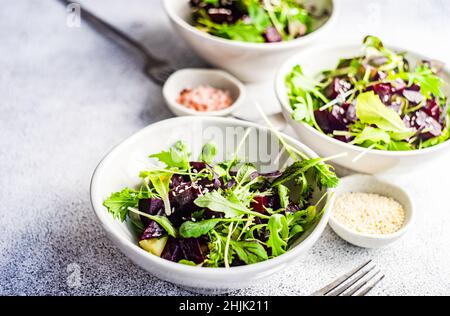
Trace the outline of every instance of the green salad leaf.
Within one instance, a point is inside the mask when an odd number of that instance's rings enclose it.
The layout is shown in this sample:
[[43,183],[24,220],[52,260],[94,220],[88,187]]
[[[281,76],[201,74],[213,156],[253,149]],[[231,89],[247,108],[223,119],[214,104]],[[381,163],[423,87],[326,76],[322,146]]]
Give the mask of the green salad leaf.
[[356,114],[360,121],[367,124],[373,124],[385,131],[394,132],[400,134],[405,138],[412,136],[415,133],[409,129],[404,123],[398,114],[392,109],[385,106],[381,101],[378,95],[375,95],[373,91],[360,94],[357,98]]
[[247,264],[251,264],[267,260],[268,256],[266,251],[260,243],[256,241],[231,241],[231,246],[241,260]]
[[286,217],[280,214],[273,214],[270,218],[267,226],[270,233],[269,240],[268,238],[267,244],[272,250],[272,256],[278,256],[286,252],[287,242],[289,235],[289,228],[287,222]]

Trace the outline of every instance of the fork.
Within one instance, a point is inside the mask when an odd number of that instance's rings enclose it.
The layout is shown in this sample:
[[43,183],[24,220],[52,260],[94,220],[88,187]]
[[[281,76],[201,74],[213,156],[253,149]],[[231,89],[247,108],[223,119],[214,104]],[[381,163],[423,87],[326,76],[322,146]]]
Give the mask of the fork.
[[[162,85],[175,70],[175,69],[170,66],[167,61],[157,58],[143,45],[119,29],[95,15],[82,7],[81,14],[90,25],[106,37],[113,40],[118,44],[132,48],[142,55],[145,61],[143,70],[144,74],[157,84]],[[68,0],[58,0],[66,6],[66,7],[72,4],[77,4],[79,3]]]
[[370,260],[350,271],[324,287],[321,289],[311,294],[311,296],[364,296],[370,292],[384,277],[384,276],[379,269],[374,273],[369,273],[374,270],[376,266],[372,264],[372,260]]

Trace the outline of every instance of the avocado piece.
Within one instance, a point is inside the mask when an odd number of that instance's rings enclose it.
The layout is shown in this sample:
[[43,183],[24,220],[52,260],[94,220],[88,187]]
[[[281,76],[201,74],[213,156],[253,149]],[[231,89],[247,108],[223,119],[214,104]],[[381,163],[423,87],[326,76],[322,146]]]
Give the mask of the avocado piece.
[[168,239],[167,235],[163,237],[157,238],[153,238],[139,241],[139,243],[140,247],[149,252],[155,255],[160,257],[164,249]]

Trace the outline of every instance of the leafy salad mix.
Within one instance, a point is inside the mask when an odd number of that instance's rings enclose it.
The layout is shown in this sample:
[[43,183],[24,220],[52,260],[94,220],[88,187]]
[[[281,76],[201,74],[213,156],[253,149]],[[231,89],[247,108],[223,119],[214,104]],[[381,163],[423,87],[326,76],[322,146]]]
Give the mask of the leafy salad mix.
[[113,217],[121,221],[128,221],[137,233],[140,246],[151,253],[171,261],[194,266],[217,267],[227,267],[257,263],[280,255],[286,252],[295,240],[320,218],[323,211],[317,205],[327,197],[326,192],[316,204],[310,203],[314,187],[322,189],[334,187],[338,184],[338,179],[332,168],[324,162],[328,159],[316,158],[310,159],[301,152],[283,142],[293,162],[283,171],[275,171],[271,173],[260,173],[253,164],[239,161],[236,154],[230,160],[212,163],[218,149],[213,143],[204,144],[200,157],[193,162],[185,144],[179,141],[168,150],[149,156],[160,161],[160,166],[140,172],[142,183],[138,189],[126,188],[113,194],[103,202]]
[[305,35],[312,32],[315,28],[329,14],[325,11],[318,14],[315,6],[307,8],[301,0],[190,0],[190,4],[192,9],[192,19],[195,26],[200,29],[212,35],[232,40],[259,43],[288,41]]
[[398,151],[422,149],[439,144],[447,140],[450,135],[448,100],[443,90],[445,82],[439,75],[443,65],[432,61],[422,61],[413,67],[407,59],[405,53],[397,53],[385,47],[379,39],[373,36],[367,36],[363,42],[364,53],[357,57],[340,60],[336,68],[322,72],[318,78],[310,78],[304,74],[300,65],[295,66],[286,77],[286,83],[290,104],[293,110],[293,120],[306,123],[331,137],[344,142],[373,149]]

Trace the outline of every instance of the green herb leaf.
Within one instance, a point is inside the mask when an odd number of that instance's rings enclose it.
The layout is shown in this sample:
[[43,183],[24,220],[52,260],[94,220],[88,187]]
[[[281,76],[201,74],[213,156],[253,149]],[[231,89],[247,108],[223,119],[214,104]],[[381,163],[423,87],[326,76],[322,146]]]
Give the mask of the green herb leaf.
[[268,246],[271,247],[273,256],[278,256],[286,252],[287,240],[289,236],[289,230],[287,221],[285,216],[278,214],[273,214],[270,218],[268,222],[267,227],[270,233],[267,243]]
[[277,186],[278,190],[278,194],[280,199],[280,204],[282,208],[286,208],[289,204],[289,188],[281,184]]
[[187,221],[182,224],[179,229],[179,233],[181,237],[186,238],[197,238],[201,236],[205,235],[215,227],[221,220],[222,219],[217,218],[215,219],[210,219],[197,222]]
[[231,248],[235,251],[239,258],[247,264],[251,264],[263,261],[268,259],[267,253],[263,246],[257,241],[231,241]]
[[172,224],[169,219],[165,216],[156,215],[152,215],[145,213],[144,213],[133,207],[129,207],[128,210],[132,212],[147,218],[156,222],[164,228],[170,236],[175,237],[177,236],[177,231]]
[[264,215],[250,210],[244,205],[234,196],[233,197],[232,192],[226,197],[222,196],[219,191],[211,191],[202,196],[199,196],[194,202],[197,206],[210,209],[212,211],[224,213],[226,218],[234,218],[239,217],[242,215],[253,215],[259,217],[268,217]]
[[357,99],[356,113],[361,122],[368,124],[373,124],[383,130],[397,133],[401,133],[405,136],[412,136],[415,132],[406,127],[399,115],[392,109],[385,106],[377,95],[375,95],[373,91],[370,91],[359,95]]
[[239,169],[236,176],[236,181],[238,186],[240,186],[247,182],[251,180],[251,175],[257,171],[254,165],[250,163],[244,163]]
[[103,205],[105,206],[115,219],[120,219],[122,222],[125,221],[128,211],[128,207],[137,207],[140,198],[141,199],[151,197],[151,193],[144,191],[138,191],[126,188],[121,191],[113,193],[109,198],[104,201]]
[[183,170],[187,170],[189,167],[189,160],[190,154],[187,150],[186,146],[182,141],[178,141],[167,151],[163,151],[159,153],[148,156],[151,158],[155,158],[164,163],[169,168],[177,168]]
[[201,154],[199,158],[199,160],[209,164],[211,164],[217,153],[217,148],[215,144],[211,142],[210,142],[203,145]]
[[171,210],[169,198],[169,186],[171,179],[172,175],[171,173],[155,171],[151,171],[146,174],[148,178],[152,184],[155,190],[163,201],[164,202],[165,212],[168,217],[171,213]]

